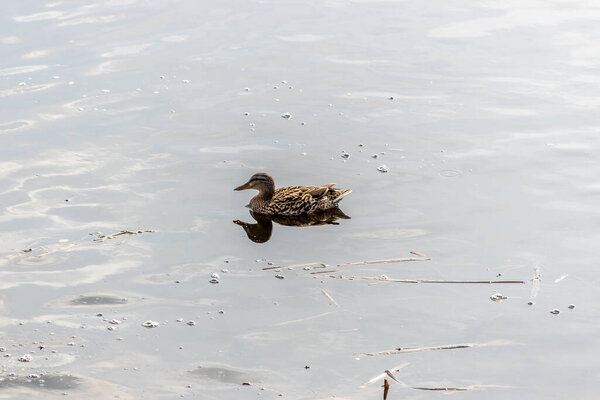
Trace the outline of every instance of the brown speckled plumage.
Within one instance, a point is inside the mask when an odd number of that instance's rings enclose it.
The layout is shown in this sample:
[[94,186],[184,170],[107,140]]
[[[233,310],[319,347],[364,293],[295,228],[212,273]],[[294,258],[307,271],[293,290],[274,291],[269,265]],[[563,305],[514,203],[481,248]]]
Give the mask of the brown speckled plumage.
[[309,214],[321,210],[326,210],[336,207],[338,202],[345,196],[352,191],[334,188],[334,183],[321,186],[297,186],[283,187],[275,189],[275,185],[271,176],[265,173],[257,173],[251,177],[247,183],[234,190],[256,189],[260,192],[250,200],[249,207],[255,212],[268,215],[296,215]]

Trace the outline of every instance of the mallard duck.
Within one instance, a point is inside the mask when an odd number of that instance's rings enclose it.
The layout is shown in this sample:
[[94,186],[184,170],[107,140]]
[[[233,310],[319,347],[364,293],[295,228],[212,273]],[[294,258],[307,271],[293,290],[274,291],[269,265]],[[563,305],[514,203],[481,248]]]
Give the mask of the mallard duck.
[[248,182],[234,189],[237,191],[249,189],[255,189],[260,192],[250,200],[249,206],[251,210],[257,213],[269,215],[298,215],[314,213],[319,210],[325,210],[337,207],[337,205],[342,198],[353,191],[334,188],[335,183],[317,187],[295,186],[276,188],[273,178],[268,173],[257,173],[252,176]]

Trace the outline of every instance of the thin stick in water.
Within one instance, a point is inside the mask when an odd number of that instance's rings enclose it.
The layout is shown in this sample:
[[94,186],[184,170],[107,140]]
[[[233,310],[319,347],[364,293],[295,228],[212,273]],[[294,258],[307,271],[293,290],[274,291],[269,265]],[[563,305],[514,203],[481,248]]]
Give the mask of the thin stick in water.
[[321,289],[322,292],[325,297],[327,297],[330,301],[332,303],[338,307],[339,307],[339,305],[327,292],[323,289]]
[[481,347],[500,346],[508,344],[510,342],[500,341],[493,341],[495,342],[481,343],[476,343],[458,344],[435,346],[424,347],[408,348],[399,348],[392,350],[388,350],[375,352],[365,353],[359,353],[352,355],[356,357],[365,356],[387,355],[404,353],[415,352],[429,351],[438,350],[447,350],[468,348],[475,347]]

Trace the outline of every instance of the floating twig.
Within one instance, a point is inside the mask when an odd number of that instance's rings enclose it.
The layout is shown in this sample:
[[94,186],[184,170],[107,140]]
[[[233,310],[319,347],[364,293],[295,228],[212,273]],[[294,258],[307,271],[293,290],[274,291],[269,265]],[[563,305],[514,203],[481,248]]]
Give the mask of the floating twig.
[[413,389],[429,391],[447,391],[451,392],[456,391],[465,391],[481,389],[488,388],[511,388],[511,386],[493,385],[471,385],[464,387],[413,387]]
[[403,258],[393,259],[379,260],[367,261],[355,262],[339,264],[335,265],[337,267],[341,267],[361,265],[375,264],[388,263],[406,262],[419,261],[426,261],[431,259],[429,258],[415,258],[411,257],[409,258]]
[[282,269],[285,268],[289,269],[293,268],[309,266],[313,265],[320,264],[319,262],[313,262],[309,263],[297,264],[292,265],[282,266],[276,266],[266,267],[261,270],[264,270]]
[[383,400],[386,400],[389,391],[389,387],[390,387],[389,383],[387,379],[384,379],[384,386],[383,384],[384,389],[383,396]]
[[[136,231],[120,231],[110,235],[95,234],[97,238],[92,241],[97,242],[108,240],[119,236],[127,234],[128,235],[135,235],[143,233],[151,233],[156,231],[148,230],[138,230]],[[93,233],[89,235],[94,235]]]
[[[385,263],[409,262],[414,261],[423,261],[430,260],[430,258],[423,256],[418,257],[420,258],[409,257],[411,258],[400,258],[394,259],[376,260],[355,262],[338,264],[332,266],[335,267],[342,267],[360,265],[376,264]],[[285,268],[288,269],[316,265],[320,265],[320,268],[333,267],[321,262],[310,262],[312,263],[295,264],[291,265],[277,266],[266,267],[262,269],[265,270],[281,269]]]
[[565,274],[556,279],[555,280],[555,281],[553,282],[558,283],[568,277],[568,274]]
[[373,383],[378,381],[383,378],[387,376],[389,376],[396,381],[402,385],[405,385],[396,378],[391,375],[390,374],[394,372],[397,372],[409,365],[408,361],[395,367],[387,370],[383,373],[376,376],[372,378],[367,382],[360,387],[365,387]]
[[415,251],[411,251],[410,253],[417,256],[427,258],[426,256],[420,253]]
[[316,271],[309,273],[312,274],[320,274],[329,273],[338,272],[335,270],[326,270],[322,271]]
[[502,280],[488,281],[484,280],[480,281],[456,280],[440,280],[418,279],[399,279],[383,277],[362,277],[352,276],[332,275],[327,276],[333,279],[358,280],[363,280],[387,282],[408,283],[426,283],[449,284],[524,284],[526,281],[510,280]]
[[477,347],[482,347],[499,346],[508,344],[510,342],[496,341],[495,342],[481,343],[475,343],[459,344],[447,345],[424,347],[402,348],[397,348],[397,349],[365,353],[357,353],[352,356],[358,357],[365,356],[387,355],[404,353],[415,352],[429,351],[436,350],[447,350],[468,348]]
[[323,289],[321,289],[322,292],[325,297],[327,297],[330,301],[332,303],[338,307],[339,307],[339,305],[327,292]]

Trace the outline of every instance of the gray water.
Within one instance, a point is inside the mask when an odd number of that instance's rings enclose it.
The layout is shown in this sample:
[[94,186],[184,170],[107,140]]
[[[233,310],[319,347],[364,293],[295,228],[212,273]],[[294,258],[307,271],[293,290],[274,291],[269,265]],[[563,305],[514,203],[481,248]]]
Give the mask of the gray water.
[[[592,1],[478,1],[155,1],[2,1],[0,32],[0,348],[0,398],[170,399],[183,397],[205,399],[381,399],[383,378],[364,384],[387,369],[410,363],[394,374],[388,399],[438,399],[441,393],[419,388],[474,388],[453,394],[460,399],[594,399],[600,377],[598,235],[599,166],[600,8]],[[245,207],[252,193],[231,191],[261,170],[271,173],[279,186],[336,184],[354,190],[340,205],[349,218],[320,226],[299,227],[274,224],[268,241],[253,242],[233,220],[255,223]],[[406,283],[335,279],[330,276],[464,281],[519,280],[525,284],[480,284]],[[334,273],[320,275],[318,265],[410,257],[413,251],[432,260],[333,268]],[[468,343],[486,346],[368,356],[359,353]],[[307,269],[262,270],[270,266],[316,263]],[[148,319],[160,323],[155,329],[141,326]],[[489,298],[499,292],[508,299],[496,302]],[[214,272],[220,276],[218,285],[208,282]],[[31,362],[17,361],[29,353]]]

